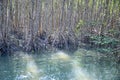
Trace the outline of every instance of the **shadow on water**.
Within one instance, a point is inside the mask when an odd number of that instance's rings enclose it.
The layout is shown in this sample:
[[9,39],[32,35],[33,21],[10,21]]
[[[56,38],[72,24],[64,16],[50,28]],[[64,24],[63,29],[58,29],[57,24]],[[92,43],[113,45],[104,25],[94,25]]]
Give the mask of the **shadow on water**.
[[83,50],[82,49],[77,51],[72,55],[70,55],[61,51],[58,51],[60,52],[44,55],[37,55],[29,54],[21,52],[17,52],[14,56],[4,58],[0,58],[1,67],[0,68],[0,77],[1,75],[0,80],[119,80],[119,65],[115,63],[115,61],[110,59],[106,57],[101,57],[101,55],[92,51],[89,51]]

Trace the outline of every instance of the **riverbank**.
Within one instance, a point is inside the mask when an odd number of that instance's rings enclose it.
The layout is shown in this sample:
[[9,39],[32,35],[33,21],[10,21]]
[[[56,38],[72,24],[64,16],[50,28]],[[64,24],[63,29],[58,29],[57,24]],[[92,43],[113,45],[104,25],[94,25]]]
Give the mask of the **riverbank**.
[[11,32],[6,38],[2,38],[0,41],[0,55],[2,56],[11,55],[15,53],[16,52],[21,51],[29,53],[43,53],[47,51],[51,52],[60,51],[64,51],[68,52],[73,53],[79,49],[94,50],[92,51],[101,52],[99,53],[106,55],[104,56],[109,55],[113,55],[117,57],[118,56],[119,58],[120,49],[120,45],[119,47],[120,43],[119,40],[114,39],[109,37],[103,36],[102,37],[98,35],[99,36],[84,36],[80,38],[77,38],[75,35],[74,37],[67,34],[66,35],[64,34],[55,35],[51,34],[47,35],[46,32],[40,33],[42,34],[37,34],[36,36],[27,38],[26,40],[24,37],[24,35],[21,31],[21,34],[18,30],[17,32]]

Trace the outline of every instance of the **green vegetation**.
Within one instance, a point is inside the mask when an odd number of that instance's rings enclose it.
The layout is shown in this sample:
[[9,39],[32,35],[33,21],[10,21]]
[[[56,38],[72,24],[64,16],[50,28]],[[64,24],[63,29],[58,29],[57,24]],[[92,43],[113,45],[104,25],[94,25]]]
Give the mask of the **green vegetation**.
[[[97,49],[101,52],[108,52],[108,53],[112,52],[112,49],[113,51],[116,47],[117,49],[117,47],[120,43],[120,41],[114,38],[113,38],[106,36],[91,36],[91,41],[92,39],[91,43],[94,44],[95,47],[98,46],[96,47],[100,49]],[[92,46],[93,46],[93,45],[92,44]]]

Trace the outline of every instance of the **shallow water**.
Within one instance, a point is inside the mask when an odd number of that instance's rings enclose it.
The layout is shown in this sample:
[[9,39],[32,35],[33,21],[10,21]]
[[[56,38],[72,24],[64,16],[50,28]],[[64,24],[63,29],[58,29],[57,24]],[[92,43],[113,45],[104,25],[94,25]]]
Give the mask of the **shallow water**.
[[[87,53],[87,52],[82,51],[78,51],[71,55],[66,54],[68,53],[61,52],[53,53],[49,53],[45,55],[29,55],[22,52],[17,52],[19,53],[15,55],[10,57],[0,57],[0,80],[118,80],[120,79],[119,74],[120,65],[116,63],[116,62],[114,59],[106,57],[100,57],[100,55],[93,55],[94,52]],[[91,55],[86,55],[89,54],[92,53]],[[82,52],[82,56],[81,54]]]

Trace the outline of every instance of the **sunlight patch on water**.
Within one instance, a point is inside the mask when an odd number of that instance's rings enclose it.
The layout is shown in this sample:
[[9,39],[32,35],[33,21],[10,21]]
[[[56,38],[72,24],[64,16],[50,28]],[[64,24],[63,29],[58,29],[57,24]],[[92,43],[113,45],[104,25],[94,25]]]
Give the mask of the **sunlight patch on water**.
[[70,56],[63,52],[58,52],[52,55],[52,59],[56,59],[63,60],[65,61],[70,60]]
[[40,74],[37,66],[35,62],[35,61],[31,55],[26,54],[22,53],[24,54],[20,53],[20,58],[21,56],[24,62],[22,63],[26,62],[25,70],[25,74],[20,74],[22,75],[17,76],[16,80],[27,80],[25,79],[29,80],[27,79],[32,80],[39,80],[40,75],[38,74]]
[[75,60],[71,61],[74,63],[72,64],[73,68],[72,70],[73,70],[75,80],[93,80],[95,79],[91,79],[91,77],[84,71],[85,70],[80,67],[80,63]]
[[34,79],[38,80],[39,78],[39,74],[38,76],[39,72],[37,71],[39,71],[37,66],[33,58],[31,57],[33,56],[25,55],[27,62],[26,68],[26,72],[27,72],[31,73],[32,77],[31,75],[32,79],[30,80],[36,80]]
[[71,64],[72,68],[72,72],[74,76],[73,79],[74,80],[95,80],[91,78],[90,75],[87,74],[87,72],[85,72],[83,68],[81,66],[80,62],[79,62],[75,59],[70,57],[70,56],[63,52],[57,52],[56,54],[52,55],[52,59],[54,60],[58,59],[57,60],[69,61],[73,64]]

